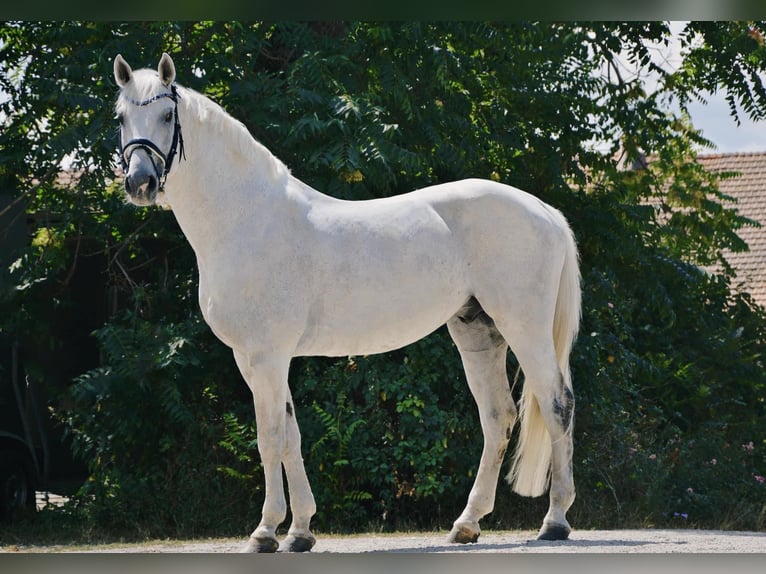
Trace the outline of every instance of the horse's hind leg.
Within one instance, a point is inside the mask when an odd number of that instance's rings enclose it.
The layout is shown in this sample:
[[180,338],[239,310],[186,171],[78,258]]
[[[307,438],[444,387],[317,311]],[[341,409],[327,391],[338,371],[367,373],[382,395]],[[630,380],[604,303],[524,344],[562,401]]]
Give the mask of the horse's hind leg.
[[[507,329],[500,325],[501,330],[507,339],[523,370],[525,377],[522,401],[525,405],[522,410],[522,429],[530,429],[525,442],[522,431],[516,464],[508,478],[515,481],[514,489],[522,495],[535,496],[543,494],[547,481],[548,469],[550,472],[550,506],[537,539],[552,540],[567,539],[571,530],[565,515],[575,498],[572,463],[573,449],[572,431],[574,407],[574,397],[559,367],[548,329],[531,329],[528,324],[524,331]],[[535,480],[519,478],[522,474],[528,478],[534,476]],[[519,471],[514,478],[514,470]]]
[[476,542],[480,533],[479,520],[493,510],[499,473],[516,418],[516,408],[511,395],[506,368],[507,344],[496,328],[492,320],[481,308],[476,300],[472,298],[447,324],[449,331],[459,350],[470,389],[477,404],[484,438],[483,450],[477,475],[464,510],[455,522],[448,538],[450,542],[465,543]]

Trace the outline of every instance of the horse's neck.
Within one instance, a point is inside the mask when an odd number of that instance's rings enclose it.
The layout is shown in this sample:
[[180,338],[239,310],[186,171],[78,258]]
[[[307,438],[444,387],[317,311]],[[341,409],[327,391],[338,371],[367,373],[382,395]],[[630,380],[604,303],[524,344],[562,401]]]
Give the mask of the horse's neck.
[[[263,170],[268,170],[267,156],[261,161],[248,161],[227,141],[226,132],[219,129],[211,129],[195,117],[187,117],[182,127],[185,140],[186,159],[177,158],[178,164],[167,180],[166,199],[173,211],[185,235],[200,258],[205,252],[219,250],[219,241],[225,241],[226,231],[232,229],[243,218],[267,217],[284,195]],[[213,117],[210,121],[221,120]]]
[[251,235],[278,222],[287,223],[286,218],[299,216],[304,209],[295,209],[296,205],[305,205],[320,194],[288,174],[285,168],[273,158],[268,150],[255,142],[252,149],[240,149],[241,141],[231,137],[231,132],[217,128],[211,129],[210,122],[231,121],[216,111],[203,122],[195,113],[186,114],[182,126],[186,146],[186,160],[177,157],[178,164],[167,180],[166,199],[173,210],[180,226],[197,255],[200,265],[217,257],[230,249],[233,235],[242,231]]

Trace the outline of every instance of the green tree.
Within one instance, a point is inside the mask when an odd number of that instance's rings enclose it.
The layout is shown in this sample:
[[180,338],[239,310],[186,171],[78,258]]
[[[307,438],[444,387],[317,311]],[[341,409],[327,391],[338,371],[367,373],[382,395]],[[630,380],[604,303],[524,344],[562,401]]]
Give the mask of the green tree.
[[[763,311],[730,287],[733,271],[723,264],[722,248],[744,249],[735,231],[747,222],[722,205],[716,179],[694,163],[696,150],[710,145],[690,124],[686,105],[709,91],[725,90],[734,116],[764,117],[766,95],[760,78],[765,66],[761,22],[690,22],[682,32],[682,64],[669,70],[653,60],[651,45],[668,45],[670,30],[666,22],[477,23],[259,22],[66,23],[4,23],[0,29],[0,88],[9,96],[0,105],[0,182],[33,213],[40,214],[30,246],[14,266],[14,291],[4,294],[0,326],[29,341],[56,340],[47,318],[72,302],[65,281],[89,251],[103,254],[103,272],[118,309],[97,332],[103,365],[76,378],[59,410],[92,474],[80,500],[89,517],[104,526],[119,508],[126,527],[149,532],[241,531],[257,515],[260,504],[250,400],[228,354],[203,325],[196,306],[194,258],[169,212],[127,208],[115,183],[112,60],[119,52],[134,66],[155,66],[161,50],[172,54],[182,83],[217,100],[306,182],[332,195],[354,199],[386,196],[461,177],[485,177],[516,185],[563,209],[575,230],[581,250],[584,294],[583,324],[572,362],[578,403],[575,466],[578,495],[572,518],[579,527],[675,523],[764,528],[763,490],[754,476],[766,474]],[[412,347],[381,357],[294,360],[290,379],[304,435],[306,463],[320,503],[318,529],[448,525],[464,502],[480,452],[478,423],[454,348],[443,330]],[[489,520],[505,526],[536,527],[545,502],[522,500],[500,486],[497,510]],[[185,513],[183,493],[211,492],[209,508]],[[77,175],[75,186],[64,189],[56,177],[66,156]],[[623,170],[645,154],[654,154],[647,169]],[[722,264],[720,274],[707,275],[698,267]],[[650,72],[658,78],[653,92],[642,79]]]

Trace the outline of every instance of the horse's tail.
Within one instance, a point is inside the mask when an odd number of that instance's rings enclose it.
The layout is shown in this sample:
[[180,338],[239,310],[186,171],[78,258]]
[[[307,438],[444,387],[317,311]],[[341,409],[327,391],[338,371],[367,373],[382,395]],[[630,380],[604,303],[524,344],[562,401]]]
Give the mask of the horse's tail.
[[[523,496],[538,496],[543,495],[549,484],[552,447],[552,441],[543,419],[536,397],[524,385],[519,407],[520,433],[512,468],[507,477],[514,491]],[[569,363],[569,355],[579,327],[581,308],[581,294],[577,247],[571,230],[561,215],[563,223],[568,232],[567,237],[565,258],[560,280],[555,309],[553,328],[554,346],[558,364],[565,386],[572,392],[572,384]],[[572,422],[570,421],[567,433],[572,432]]]

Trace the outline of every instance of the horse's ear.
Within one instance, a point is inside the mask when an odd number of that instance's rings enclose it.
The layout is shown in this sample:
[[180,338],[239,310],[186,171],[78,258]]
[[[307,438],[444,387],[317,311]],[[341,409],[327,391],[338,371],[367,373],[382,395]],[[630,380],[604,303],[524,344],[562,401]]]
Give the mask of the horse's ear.
[[132,78],[132,70],[128,63],[119,54],[115,57],[114,64],[114,78],[119,87],[124,87]]
[[167,53],[163,52],[163,53],[158,66],[158,70],[160,81],[166,86],[172,84],[175,79],[176,73],[174,64],[171,58]]

